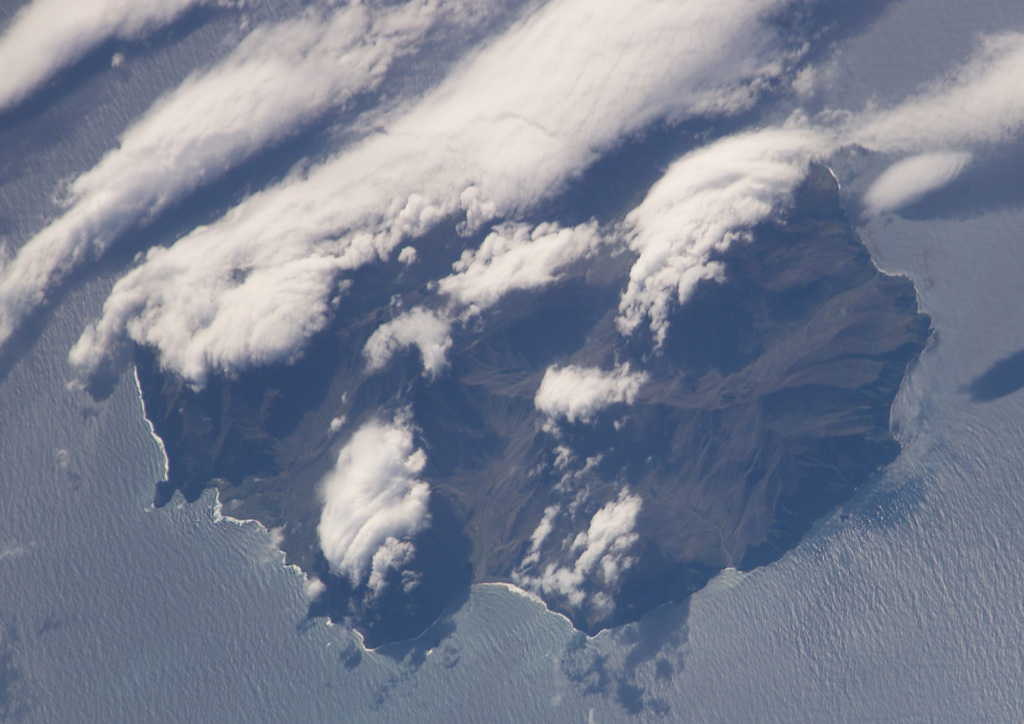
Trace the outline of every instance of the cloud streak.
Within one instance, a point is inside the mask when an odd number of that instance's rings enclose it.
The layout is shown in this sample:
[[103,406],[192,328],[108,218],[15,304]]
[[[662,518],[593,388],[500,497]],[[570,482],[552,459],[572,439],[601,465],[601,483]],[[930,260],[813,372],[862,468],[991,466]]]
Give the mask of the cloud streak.
[[992,154],[997,148],[1018,140],[1024,133],[1024,66],[1024,33],[1004,33],[981,38],[978,49],[967,61],[903,102],[887,108],[872,108],[849,116],[842,130],[842,143],[893,156],[914,154],[894,163],[878,177],[865,194],[864,201],[868,213],[877,214],[896,210],[951,182],[976,157]]
[[0,341],[5,340],[71,269],[84,260],[100,254],[133,226],[157,215],[202,185],[211,182],[267,146],[276,143],[333,107],[342,106],[356,94],[376,87],[395,58],[412,51],[439,15],[442,6],[431,0],[417,0],[389,11],[375,12],[362,5],[347,6],[326,17],[313,10],[293,20],[255,28],[227,57],[206,71],[194,74],[159,100],[123,134],[118,147],[108,152],[97,165],[71,182],[65,194],[66,212],[26,243],[0,276]]
[[170,23],[194,6],[213,4],[214,0],[33,0],[18,12],[0,37],[0,67],[5,71],[0,76],[0,111],[6,110],[20,102],[58,72],[78,61],[90,51],[108,39],[137,40]]
[[[403,239],[421,234],[445,218],[460,214],[469,229],[495,218],[516,214],[555,193],[622,138],[660,120],[676,121],[696,115],[733,113],[746,108],[785,70],[785,54],[765,18],[786,4],[778,0],[634,0],[554,0],[537,9],[503,35],[487,43],[427,96],[394,115],[381,131],[330,160],[249,198],[216,223],[197,230],[166,251],[155,250],[115,287],[100,323],[84,337],[78,358],[95,358],[124,335],[157,349],[163,365],[197,381],[210,370],[223,371],[293,355],[303,338],[323,327],[339,275],[389,255]],[[278,317],[292,320],[301,332],[288,338],[259,335],[243,326],[263,324],[236,308],[234,302],[252,297],[247,288],[265,281],[270,264],[286,280],[304,276],[308,285],[273,295]],[[192,289],[210,290],[197,298]]]
[[1005,33],[982,38],[977,51],[969,60],[916,95],[890,108],[871,109],[854,117],[844,140],[881,153],[920,152],[1005,144],[1019,138],[1024,130],[1024,44],[1024,33]]
[[[684,303],[700,281],[725,278],[718,255],[784,209],[810,164],[852,144],[892,155],[912,153],[919,158],[891,168],[865,200],[877,213],[906,203],[950,180],[976,146],[1004,142],[1020,133],[1024,96],[1018,71],[1024,55],[1024,35],[990,36],[963,66],[896,107],[826,115],[720,139],[677,160],[617,230],[525,224],[514,220],[554,194],[625,137],[661,120],[676,121],[699,114],[728,114],[747,108],[766,87],[787,73],[792,58],[764,22],[780,2],[706,2],[552,0],[471,54],[435,89],[384,117],[379,130],[326,160],[250,197],[213,224],[195,230],[167,249],[154,249],[115,285],[99,322],[87,329],[71,354],[73,363],[87,375],[127,339],[156,349],[162,364],[200,386],[209,375],[294,359],[310,336],[325,327],[344,300],[345,279],[365,264],[388,258],[404,242],[455,216],[468,231],[502,218],[477,250],[467,251],[436,287],[452,306],[434,313],[437,321],[489,308],[511,290],[542,288],[607,244],[626,244],[637,257],[620,301],[618,326],[625,336],[647,323],[659,343],[664,340],[672,307]],[[349,32],[329,33],[304,18],[275,31],[305,52],[279,53],[285,77],[324,75],[313,48],[340,43],[357,58],[387,60],[430,25],[424,15],[394,16],[384,52],[357,38],[377,21],[354,7],[331,17]],[[146,177],[153,148],[128,133],[121,148],[76,182],[71,211],[44,233],[67,239],[84,234],[100,241],[118,228],[118,212],[84,212],[106,187],[116,167]],[[70,252],[15,259],[0,286],[0,308],[8,334],[22,311],[43,299],[45,286],[28,283],[49,263],[62,271],[82,252],[72,243]],[[373,370],[400,346],[417,343],[397,323],[382,330],[366,352]],[[130,186],[140,200],[114,204],[134,219],[159,206],[162,180]],[[445,335],[424,339],[428,374],[437,374],[446,359]],[[210,74],[247,66],[246,52],[264,62],[273,42],[254,45]],[[341,73],[337,95],[377,81],[365,62],[358,82]],[[267,137],[239,141],[240,150],[264,144]],[[291,128],[291,119],[266,121],[266,128]],[[176,134],[142,134],[150,117],[139,124],[140,139]]]

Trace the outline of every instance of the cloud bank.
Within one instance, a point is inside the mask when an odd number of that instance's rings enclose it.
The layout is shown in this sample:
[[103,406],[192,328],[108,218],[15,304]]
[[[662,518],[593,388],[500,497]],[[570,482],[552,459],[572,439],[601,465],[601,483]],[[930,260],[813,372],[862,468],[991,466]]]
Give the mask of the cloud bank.
[[[250,197],[213,225],[198,229],[167,250],[155,250],[114,288],[99,324],[87,333],[76,352],[78,359],[96,358],[123,336],[156,349],[164,366],[198,382],[209,371],[225,371],[292,356],[305,338],[323,327],[339,275],[387,256],[406,238],[422,234],[443,219],[459,213],[468,228],[521,212],[554,193],[625,137],[661,120],[677,121],[694,115],[733,113],[749,107],[761,92],[785,71],[788,59],[766,17],[786,4],[780,0],[554,0],[538,8],[503,35],[486,43],[432,92],[394,114],[381,131],[326,162]],[[237,307],[257,294],[274,298],[274,313],[280,322],[291,321],[296,334],[267,334],[262,318]],[[286,294],[269,285],[279,278],[288,285]]]
[[0,111],[7,110],[21,101],[59,71],[75,63],[93,49],[108,39],[137,40],[170,23],[191,7],[212,4],[216,0],[33,0],[18,12],[0,37],[0,67],[5,71],[0,76]]
[[572,423],[579,421],[589,424],[600,410],[617,403],[633,404],[641,388],[649,378],[646,372],[631,372],[628,361],[608,372],[597,368],[570,365],[563,367],[552,366],[547,369],[534,398],[535,407],[553,419],[563,418]]
[[347,577],[355,588],[365,582],[371,596],[379,594],[385,586],[389,571],[402,569],[411,559],[415,551],[411,538],[428,525],[429,485],[418,478],[426,463],[426,453],[415,447],[409,421],[401,415],[390,423],[372,421],[360,427],[340,452],[334,470],[320,483],[323,508],[317,531],[321,548],[333,572]]
[[262,149],[283,139],[327,111],[378,85],[393,60],[414,49],[440,13],[437,1],[415,0],[390,11],[375,12],[362,5],[346,6],[327,18],[312,10],[296,19],[255,28],[227,57],[206,71],[191,75],[177,88],[161,98],[123,134],[118,147],[108,152],[97,165],[71,182],[66,191],[64,214],[26,243],[0,276],[0,342],[4,341],[76,264],[102,253],[132,226],[152,218],[202,185],[215,180]]

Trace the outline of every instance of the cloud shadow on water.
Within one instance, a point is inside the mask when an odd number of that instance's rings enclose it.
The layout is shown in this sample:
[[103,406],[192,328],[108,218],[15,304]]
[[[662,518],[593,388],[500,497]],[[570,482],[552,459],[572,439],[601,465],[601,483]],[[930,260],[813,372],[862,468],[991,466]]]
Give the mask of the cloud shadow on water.
[[683,653],[688,637],[687,619],[691,600],[688,596],[683,602],[666,605],[652,611],[638,621],[607,632],[608,639],[588,640],[584,634],[576,632],[563,652],[560,671],[584,696],[595,695],[612,698],[627,715],[652,714],[665,717],[672,709],[667,700],[657,695],[654,689],[663,686],[671,686],[671,681],[683,668]]
[[23,721],[33,708],[31,699],[27,694],[25,687],[25,677],[15,658],[15,647],[21,640],[13,619],[4,624],[0,630],[0,721]]
[[1024,186],[1024,143],[1005,150],[998,158],[980,158],[967,168],[952,182],[899,211],[899,216],[912,221],[941,220],[964,220],[1003,210],[1019,208],[1021,203],[1020,189]]
[[973,402],[990,402],[1012,394],[1024,387],[1024,348],[995,362],[983,373],[973,380],[966,389]]

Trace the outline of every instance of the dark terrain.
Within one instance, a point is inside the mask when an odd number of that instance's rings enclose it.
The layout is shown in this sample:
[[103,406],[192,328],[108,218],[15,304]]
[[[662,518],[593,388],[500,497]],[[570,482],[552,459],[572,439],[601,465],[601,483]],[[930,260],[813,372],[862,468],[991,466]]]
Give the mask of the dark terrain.
[[[446,228],[417,243],[422,260],[405,272],[390,262],[353,278],[333,327],[313,340],[300,360],[291,366],[257,370],[232,380],[214,379],[198,393],[159,369],[150,351],[137,350],[136,362],[148,416],[167,447],[170,475],[157,489],[157,504],[165,504],[176,490],[192,501],[211,485],[218,489],[226,514],[283,528],[286,559],[325,581],[327,589],[310,611],[355,625],[373,646],[417,636],[475,581],[511,580],[548,505],[579,504],[559,521],[541,551],[541,562],[571,562],[566,543],[625,486],[642,497],[634,565],[608,593],[616,603],[610,615],[551,596],[547,602],[587,632],[633,620],[661,604],[682,599],[727,565],[747,569],[772,562],[795,545],[815,521],[835,508],[900,452],[889,425],[890,408],[907,369],[926,344],[930,321],[918,311],[912,282],[880,273],[842,211],[834,181],[825,169],[814,168],[785,219],[754,229],[754,243],[734,245],[723,257],[727,281],[703,283],[690,301],[675,310],[664,346],[658,353],[644,330],[625,341],[615,332],[616,305],[632,260],[627,254],[597,261],[539,292],[511,294],[468,329],[454,328],[450,368],[436,381],[425,378],[415,349],[401,354],[382,373],[367,375],[361,351],[368,336],[391,315],[391,295],[401,292],[407,305],[435,303],[425,283],[442,276],[467,242]],[[422,573],[422,583],[407,596],[394,584],[369,608],[347,580],[331,575],[317,544],[318,483],[334,464],[339,449],[361,423],[409,405],[429,462],[422,476],[431,486],[431,526],[415,538],[417,553],[409,567]],[[614,405],[589,423],[561,424],[562,440],[545,431],[532,399],[549,364],[608,367],[624,359],[651,375],[634,406]],[[554,468],[555,446],[571,447],[576,459],[568,471]],[[343,414],[348,422],[335,434],[329,433],[330,420]]]

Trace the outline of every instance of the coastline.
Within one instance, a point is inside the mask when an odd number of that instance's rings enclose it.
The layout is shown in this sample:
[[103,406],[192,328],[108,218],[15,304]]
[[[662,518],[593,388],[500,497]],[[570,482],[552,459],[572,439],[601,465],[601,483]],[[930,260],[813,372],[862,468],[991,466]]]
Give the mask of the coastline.
[[[778,335],[767,339],[763,348],[741,349],[749,358],[740,358],[736,369],[724,366],[725,376],[718,383],[713,379],[723,359],[733,360],[731,347],[717,357],[690,359],[688,350],[682,349],[678,365],[691,364],[698,373],[708,373],[709,383],[703,388],[692,390],[664,387],[665,398],[650,405],[650,412],[637,410],[633,417],[638,420],[647,415],[642,425],[614,444],[624,450],[642,450],[648,455],[661,451],[648,435],[655,425],[664,425],[660,416],[691,404],[700,411],[704,405],[713,410],[724,393],[735,410],[757,411],[759,405],[774,405],[771,434],[792,434],[797,445],[815,455],[814,462],[838,467],[839,471],[826,489],[808,496],[802,487],[814,471],[810,467],[798,470],[804,478],[789,477],[786,508],[779,513],[786,528],[774,539],[742,550],[747,558],[728,554],[725,566],[736,565],[745,570],[769,564],[798,543],[801,537],[824,515],[835,509],[834,504],[899,455],[902,445],[891,427],[892,400],[882,413],[879,392],[887,396],[894,386],[896,395],[907,380],[907,366],[897,372],[894,362],[906,359],[910,344],[922,341],[922,350],[931,338],[930,333],[918,341],[917,335],[927,323],[927,316],[922,314],[918,287],[911,278],[883,271],[855,232],[840,204],[834,174],[826,167],[810,177],[805,192],[812,202],[798,207],[796,232],[782,223],[763,232],[766,236],[761,244],[739,247],[732,253],[740,259],[734,271],[741,280],[744,273],[753,281],[749,289],[735,285],[730,289],[723,285],[707,287],[705,297],[691,302],[683,311],[692,327],[701,313],[723,301],[726,306],[736,303],[738,309],[758,308],[760,295],[764,295],[765,274],[758,269],[765,257],[779,269],[793,271],[792,287],[803,295],[801,284],[817,284],[825,288],[810,300],[825,311],[818,316],[818,306],[803,307],[791,297],[784,300],[794,306],[782,309],[782,319],[770,315],[756,320],[780,325]],[[479,582],[466,581],[458,588],[447,583],[429,591],[429,598],[418,588],[416,603],[426,602],[415,621],[402,608],[403,602],[390,602],[387,617],[401,612],[403,619],[388,619],[388,624],[360,598],[359,592],[332,578],[322,557],[318,558],[314,531],[319,512],[308,492],[314,490],[318,478],[317,469],[308,465],[315,455],[329,462],[336,453],[333,435],[311,439],[289,429],[279,436],[269,426],[274,414],[265,401],[277,399],[280,372],[262,373],[250,380],[221,382],[218,387],[199,394],[174,382],[163,379],[150,355],[140,371],[137,364],[132,370],[146,422],[163,455],[165,473],[169,471],[168,450],[182,460],[181,467],[175,466],[177,481],[163,488],[169,495],[181,490],[188,501],[194,500],[205,488],[214,487],[214,516],[216,521],[226,518],[236,526],[255,521],[271,538],[286,525],[290,533],[286,541],[275,541],[275,547],[283,554],[285,565],[300,571],[306,599],[311,603],[310,617],[326,617],[349,628],[353,621],[369,621],[366,635],[360,632],[360,640],[365,650],[376,650],[394,643],[412,641],[444,617],[454,603],[475,585],[499,585],[513,593],[543,604],[546,610],[566,619],[574,629],[593,637],[627,622],[640,620],[649,612],[673,602],[677,603],[705,586],[722,568],[703,561],[693,563],[662,559],[653,566],[639,570],[622,588],[623,602],[614,618],[585,620],[555,597],[549,602],[536,593],[520,588],[506,579],[500,561],[488,570],[478,569]],[[843,367],[793,382],[790,378],[797,374],[783,364],[793,365],[820,352],[825,360],[846,360],[859,346],[868,344],[866,356],[874,353],[880,366],[889,365],[885,379],[868,367],[863,381],[848,386]],[[462,558],[454,557],[443,541],[424,540],[417,543],[424,554],[424,574],[454,570]],[[314,398],[319,406],[321,398],[306,397],[292,398],[288,412],[298,425],[315,423],[316,430],[324,427],[317,417],[328,413],[332,420],[353,410],[305,408]],[[824,430],[838,442],[815,443],[816,438],[803,435],[804,418],[817,416],[826,421],[851,412],[857,416],[839,430]],[[774,449],[772,440],[763,440],[760,428],[738,439],[734,449],[725,451],[722,458],[731,463],[742,462],[763,448]],[[288,434],[289,455],[299,455],[294,458],[272,458],[273,471],[265,477],[249,451],[260,444],[269,450],[270,442],[284,440]],[[674,535],[679,520],[667,512],[650,529],[652,539],[658,535]],[[450,524],[434,526],[428,534],[459,530],[464,535],[466,521],[449,510],[444,512]],[[710,418],[671,417],[664,420],[672,424],[678,423],[682,434],[687,435]],[[806,389],[820,389],[835,394],[836,398],[802,407]],[[371,414],[382,404],[379,399],[369,398],[361,401],[352,418]],[[515,551],[515,535],[532,530],[527,516],[509,534],[506,550]],[[438,477],[430,480],[437,493],[436,500],[448,502],[441,494],[453,483]],[[654,477],[668,481],[674,473],[694,474],[685,465],[677,470],[670,465]],[[851,305],[866,328],[851,328],[846,316],[846,304]],[[711,432],[730,442],[729,422],[717,421]],[[835,347],[829,340],[838,332],[851,330],[854,338]],[[456,426],[446,428],[442,425],[440,429],[450,438],[472,433]],[[852,290],[850,298],[839,301],[829,284],[839,285],[840,290]],[[403,383],[405,374],[419,371],[396,367],[393,371],[394,381]],[[148,417],[152,411],[162,431],[168,431],[169,448],[156,430],[158,426]],[[872,301],[856,306],[864,296],[864,289],[872,291],[881,302]],[[824,262],[803,252],[822,248],[827,257]],[[637,465],[624,451],[614,465]],[[343,378],[336,388],[350,391],[353,379]],[[251,425],[253,409],[261,409],[258,426]],[[664,492],[654,488],[654,501],[665,503]],[[870,416],[856,411],[873,400]],[[154,408],[146,410],[143,381]],[[744,377],[746,366],[761,370],[753,377]],[[218,459],[225,449],[231,453],[227,463],[221,464]],[[600,442],[579,437],[575,442],[581,446]],[[225,503],[233,511],[241,511],[241,517],[224,513]],[[774,516],[777,511],[770,509],[756,513],[763,517]],[[394,642],[379,634],[382,630],[399,637]],[[711,499],[698,503],[711,506],[720,505],[721,501]],[[841,435],[856,437],[856,444],[846,443]],[[691,372],[689,367],[681,366],[670,373]],[[670,591],[658,581],[669,581],[676,587]],[[367,637],[381,643],[371,647],[365,646]],[[425,411],[426,419],[443,419],[429,414],[429,403]],[[434,388],[423,393],[437,397],[440,393]],[[235,435],[226,447],[222,446],[229,433]],[[433,455],[442,441],[435,436]],[[767,480],[773,469],[758,473]],[[769,366],[777,359],[784,359],[777,368]],[[753,367],[767,359],[768,368]],[[309,369],[299,371],[306,377],[313,378]],[[366,382],[361,376],[353,381],[357,385]],[[915,326],[892,328],[893,324],[906,324]],[[404,621],[404,625],[394,627],[393,620]],[[876,466],[868,470],[870,460],[876,460]],[[659,459],[668,461],[671,457],[663,454]],[[302,460],[302,467],[294,465],[295,460]],[[875,273],[886,279],[871,279]],[[695,312],[693,305],[704,304]],[[795,327],[784,327],[792,320]],[[898,278],[905,284],[893,284]],[[753,383],[764,384],[763,390]],[[356,395],[350,394],[349,405]],[[321,341],[327,347],[329,338]],[[251,516],[254,511],[263,518]],[[810,324],[810,332],[803,331]]]
[[156,443],[160,451],[162,460],[162,479],[167,481],[169,473],[169,459],[163,439],[158,435],[146,409],[146,405],[138,372],[137,366],[133,363],[131,366],[133,379],[137,398],[142,410],[142,414],[148,429],[151,437]]

